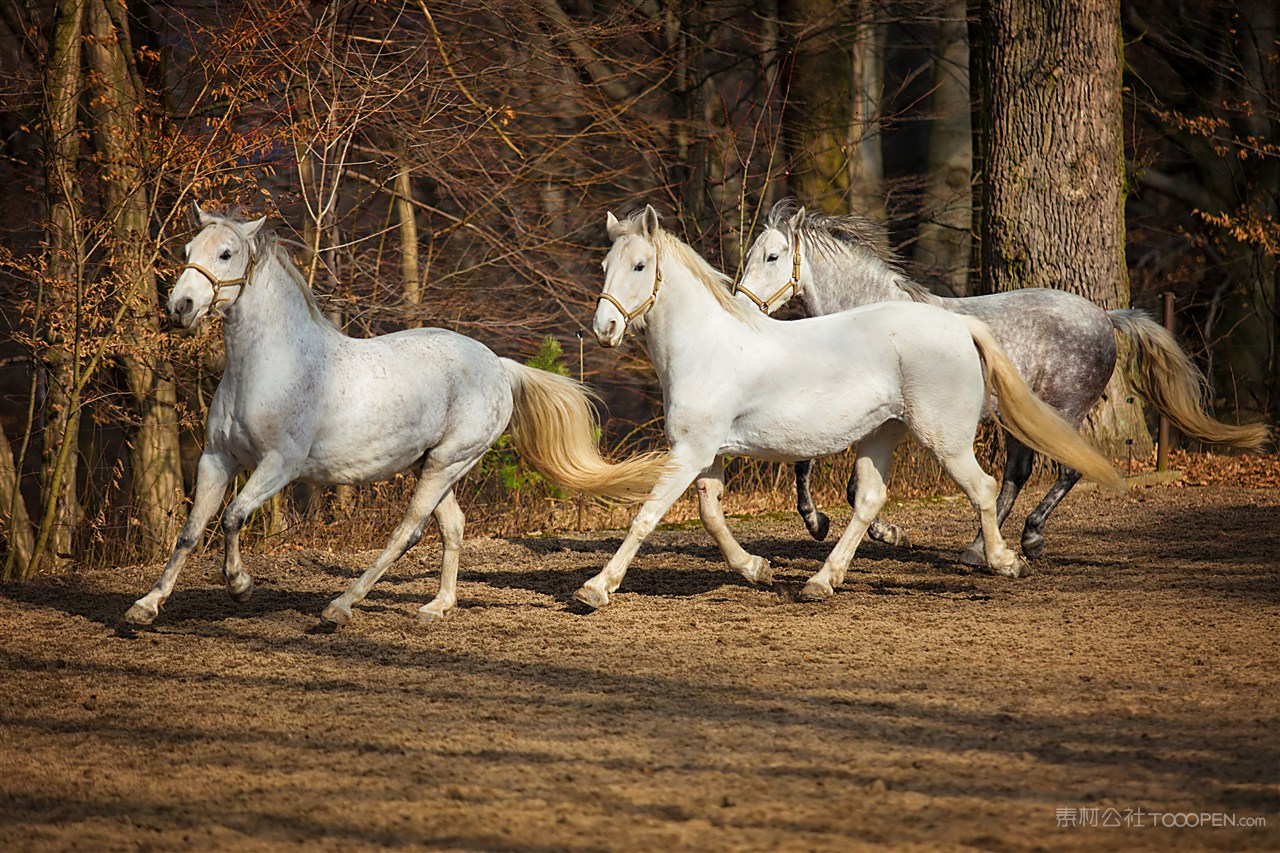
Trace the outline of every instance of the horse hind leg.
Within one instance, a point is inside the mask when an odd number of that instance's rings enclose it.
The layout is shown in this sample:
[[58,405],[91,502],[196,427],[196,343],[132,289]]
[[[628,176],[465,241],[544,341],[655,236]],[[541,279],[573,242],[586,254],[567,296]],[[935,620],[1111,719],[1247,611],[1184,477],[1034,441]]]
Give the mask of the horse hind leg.
[[980,517],[984,547],[985,566],[996,574],[1015,578],[1021,576],[1026,568],[1025,562],[1008,547],[1000,532],[997,509],[997,485],[995,479],[986,473],[977,462],[970,443],[954,454],[939,457],[948,473],[970,500]]
[[[867,530],[867,536],[876,541],[885,544],[907,548],[911,548],[911,542],[909,536],[905,530],[899,526],[883,521],[878,515],[871,523]],[[852,508],[856,503],[857,497],[857,470],[856,465],[851,473],[846,486],[846,500]]]
[[[389,567],[421,539],[428,518],[451,492],[453,484],[465,474],[478,459],[478,455],[438,466],[432,464],[434,449],[421,474],[403,518],[394,531],[388,543],[370,567],[322,611],[320,618],[337,627],[345,626],[352,618],[352,606],[363,600]],[[444,542],[445,560],[442,572],[439,606],[432,611],[434,617],[443,618],[452,607],[456,597],[454,587],[457,569],[457,551],[460,546],[461,521],[445,509],[446,524],[440,525]],[[455,532],[459,541],[454,543],[449,542]],[[453,577],[445,577],[451,569]]]
[[846,573],[859,543],[877,517],[887,498],[886,484],[892,465],[893,453],[905,434],[905,426],[897,422],[889,422],[859,442],[855,462],[856,490],[851,521],[820,570],[807,581],[800,595],[802,600],[821,601],[833,595],[835,588],[843,584]]
[[457,501],[454,491],[451,487],[432,512],[440,532],[442,543],[442,559],[440,584],[437,596],[430,602],[419,609],[418,617],[421,622],[428,623],[444,620],[456,605],[456,586],[465,522],[465,516]]
[[717,456],[717,461],[695,481],[699,503],[699,513],[703,526],[716,542],[729,565],[752,584],[772,584],[773,574],[769,561],[764,558],[750,554],[743,549],[727,526],[721,502],[723,490],[723,464]]
[[1036,558],[1044,551],[1044,527],[1048,517],[1081,478],[1081,474],[1070,467],[1062,466],[1058,478],[1040,503],[1027,517],[1021,539],[1022,553],[1029,558]]
[[[1006,462],[999,493],[996,503],[996,524],[1002,526],[1032,473],[1034,461],[1034,451],[1005,431],[1003,434],[1006,452]],[[980,528],[973,541],[961,554],[959,558],[960,562],[969,566],[982,567],[987,565],[983,530]]]

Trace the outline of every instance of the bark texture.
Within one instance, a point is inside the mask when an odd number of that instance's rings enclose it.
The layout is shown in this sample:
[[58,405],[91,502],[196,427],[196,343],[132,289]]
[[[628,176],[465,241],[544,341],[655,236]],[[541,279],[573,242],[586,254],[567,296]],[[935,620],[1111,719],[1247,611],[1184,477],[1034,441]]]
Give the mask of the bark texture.
[[[981,0],[980,13],[981,124],[983,164],[981,238],[981,276],[985,293],[1029,287],[1051,287],[1079,293],[1108,310],[1129,305],[1129,287],[1124,252],[1124,174],[1121,87],[1121,45],[1118,0],[1080,0],[1074,3],[1042,3],[1031,0]],[[1152,446],[1140,403],[1118,370],[1102,401],[1088,417],[1088,426],[1098,444],[1117,456],[1150,454]]]

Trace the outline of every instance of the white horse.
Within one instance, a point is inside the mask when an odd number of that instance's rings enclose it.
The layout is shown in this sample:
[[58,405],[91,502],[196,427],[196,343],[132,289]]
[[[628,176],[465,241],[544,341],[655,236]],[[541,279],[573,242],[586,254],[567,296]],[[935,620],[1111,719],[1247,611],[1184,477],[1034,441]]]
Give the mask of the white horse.
[[323,484],[379,481],[418,463],[422,470],[406,513],[375,563],[321,613],[324,619],[340,627],[388,567],[420,539],[428,516],[434,514],[444,546],[439,594],[418,611],[421,621],[442,620],[456,604],[456,579],[465,519],[452,490],[510,424],[517,450],[543,474],[564,486],[615,499],[632,500],[647,496],[663,466],[665,457],[652,453],[612,465],[599,456],[589,396],[577,382],[501,358],[474,339],[443,329],[414,329],[367,339],[350,339],[325,319],[300,273],[276,241],[259,233],[265,219],[245,223],[207,214],[197,208],[202,229],[186,247],[187,261],[168,298],[168,314],[173,325],[191,330],[209,313],[222,315],[227,366],[211,404],[193,504],[170,559],[154,588],[131,607],[124,619],[135,624],[151,624],[169,596],[180,571],[237,472],[252,469],[252,475],[221,516],[225,542],[224,580],[232,598],[243,603],[252,593],[252,580],[241,564],[238,535],[246,517],[292,480]]
[[885,303],[838,314],[789,322],[776,321],[736,302],[727,289],[728,281],[685,244],[661,228],[652,206],[625,222],[608,215],[608,234],[614,243],[603,264],[605,281],[594,320],[594,332],[603,347],[618,346],[628,329],[643,330],[664,395],[665,427],[671,444],[670,465],[640,509],[615,557],[574,595],[585,604],[599,608],[619,586],[639,546],[690,482],[696,480],[701,520],[732,567],[753,583],[772,580],[768,561],[747,553],[728,531],[719,499],[723,489],[722,454],[792,462],[838,452],[857,441],[857,492],[852,520],[822,567],[806,584],[802,596],[814,600],[827,599],[843,581],[856,547],[886,499],[885,485],[895,448],[908,432],[936,456],[969,498],[981,518],[987,566],[995,573],[1017,577],[1026,565],[1006,545],[995,522],[996,482],[978,466],[972,447],[987,396],[983,365],[1001,402],[1005,426],[1031,446],[1113,488],[1121,487],[1120,475],[1059,416],[1033,396],[983,322],[922,303]]

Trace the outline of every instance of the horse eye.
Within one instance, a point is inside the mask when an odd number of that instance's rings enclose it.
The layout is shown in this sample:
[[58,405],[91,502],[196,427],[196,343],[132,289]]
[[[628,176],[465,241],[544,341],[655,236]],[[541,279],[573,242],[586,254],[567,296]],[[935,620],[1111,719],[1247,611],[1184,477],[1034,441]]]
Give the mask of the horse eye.
[[644,271],[645,267],[645,262],[641,261],[636,263],[633,269],[636,272],[640,272]]
[[776,262],[779,256],[775,253],[771,253],[766,257],[766,262],[771,263]]
[[231,259],[232,253],[229,249],[225,249],[220,255],[220,259],[226,261]]

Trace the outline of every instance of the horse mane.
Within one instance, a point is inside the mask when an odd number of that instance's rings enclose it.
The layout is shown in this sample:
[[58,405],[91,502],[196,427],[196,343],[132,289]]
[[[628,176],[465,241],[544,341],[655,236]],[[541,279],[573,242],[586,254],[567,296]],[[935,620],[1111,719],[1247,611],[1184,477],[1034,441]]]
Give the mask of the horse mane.
[[[705,288],[725,311],[748,325],[758,325],[761,315],[757,312],[747,308],[733,296],[730,289],[732,280],[729,276],[713,267],[689,245],[659,225],[653,236],[660,253],[659,260],[660,265],[666,258],[673,258],[691,272],[693,278]],[[632,215],[631,220],[635,223],[643,215],[643,211]]]
[[[810,247],[829,254],[842,253],[862,263],[880,267],[894,278],[894,283],[916,302],[930,303],[937,297],[927,288],[907,277],[901,257],[883,243],[881,225],[860,214],[832,215],[817,211],[806,211],[798,228],[799,236],[804,237]],[[785,199],[775,204],[767,215],[765,225],[792,237],[790,220],[800,209],[795,199]]]

